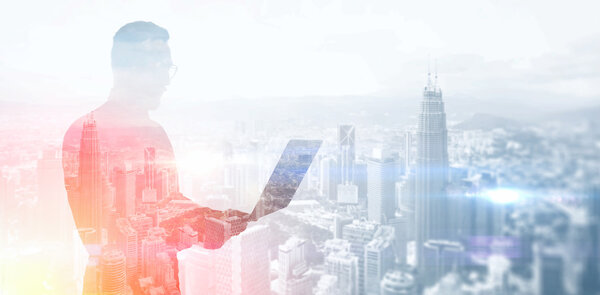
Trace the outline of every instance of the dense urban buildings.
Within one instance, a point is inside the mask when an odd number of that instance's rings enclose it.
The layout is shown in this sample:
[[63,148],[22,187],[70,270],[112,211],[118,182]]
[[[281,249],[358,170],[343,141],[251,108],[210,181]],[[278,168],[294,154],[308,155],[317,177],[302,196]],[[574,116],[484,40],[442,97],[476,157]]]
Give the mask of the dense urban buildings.
[[[99,114],[81,119],[75,146],[61,156],[57,145],[30,154],[17,169],[0,167],[0,223],[1,245],[12,252],[2,255],[3,287],[11,295],[12,271],[31,261],[49,261],[44,273],[66,273],[64,281],[46,274],[44,280],[59,294],[77,294],[76,290],[106,294],[164,294],[358,294],[597,294],[600,268],[597,262],[600,207],[597,186],[587,185],[599,163],[597,155],[586,150],[600,138],[594,124],[546,132],[541,126],[499,127],[487,130],[465,128],[446,116],[441,88],[434,75],[429,79],[410,124],[385,125],[387,121],[333,120],[320,128],[310,128],[312,123],[299,120],[277,123],[277,133],[256,120],[215,127],[192,125],[184,127],[212,140],[211,145],[193,145],[193,149],[215,151],[210,157],[184,158],[177,164],[197,171],[215,163],[223,165],[199,176],[176,172],[159,144],[140,143],[135,152],[126,155],[104,145],[106,132],[97,122]],[[323,145],[287,208],[257,221],[248,221],[248,209],[258,197],[289,137],[324,138]],[[42,224],[34,222],[48,208],[69,214],[68,202],[85,213],[80,222],[74,210],[74,219],[86,226],[75,230],[55,213]],[[38,241],[39,248],[18,250],[17,241],[28,239]],[[58,191],[54,181],[61,176],[61,161],[65,170],[66,190]],[[60,242],[41,233],[50,228],[69,240]],[[200,139],[185,137],[172,142],[192,145]],[[79,203],[84,197],[100,204],[95,207]],[[236,210],[212,210],[212,204]],[[450,98],[445,98],[449,109],[455,106]],[[191,192],[192,200],[183,198],[183,192]],[[574,136],[586,142],[573,144]],[[58,256],[63,247],[68,256]],[[32,148],[39,135],[32,137]]]

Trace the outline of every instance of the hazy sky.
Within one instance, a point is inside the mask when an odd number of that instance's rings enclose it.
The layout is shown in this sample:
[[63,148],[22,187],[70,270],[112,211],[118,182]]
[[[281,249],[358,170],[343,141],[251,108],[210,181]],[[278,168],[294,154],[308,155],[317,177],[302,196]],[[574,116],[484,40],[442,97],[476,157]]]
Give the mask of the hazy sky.
[[168,92],[167,97],[193,101],[233,98],[255,98],[275,96],[335,95],[396,96],[400,99],[413,99],[419,95],[426,78],[428,56],[437,61],[442,86],[447,97],[471,97],[478,100],[499,100],[574,106],[595,103],[600,95],[600,1],[554,1],[470,0],[448,1],[350,0],[274,0],[252,1],[207,0],[177,1],[54,1],[13,1],[0,7],[0,100],[18,100],[46,102],[103,101],[111,87],[110,50],[113,34],[125,23],[137,20],[152,21],[168,29],[174,62],[178,65],[179,71]]

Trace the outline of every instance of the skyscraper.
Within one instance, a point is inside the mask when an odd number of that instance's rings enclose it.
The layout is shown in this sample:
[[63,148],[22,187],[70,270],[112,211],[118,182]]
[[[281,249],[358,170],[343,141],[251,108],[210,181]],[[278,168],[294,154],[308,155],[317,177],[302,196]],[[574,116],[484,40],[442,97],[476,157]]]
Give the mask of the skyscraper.
[[333,275],[337,277],[336,286],[338,290],[342,294],[346,294],[355,295],[359,294],[359,278],[358,274],[359,270],[358,265],[358,257],[346,251],[330,253],[325,259],[325,272],[330,275]]
[[126,260],[126,268],[127,282],[131,283],[137,278],[138,272],[137,266],[138,264],[138,237],[137,233],[126,218],[120,218],[116,220],[116,224],[118,231],[118,236],[117,241],[125,256]]
[[182,294],[246,294],[251,295],[270,294],[269,275],[268,242],[265,238],[269,229],[264,225],[257,225],[249,228],[239,235],[232,238],[220,248],[213,250],[202,248],[197,244],[188,249],[177,253],[180,267],[179,271],[180,287]]
[[358,195],[359,203],[365,206],[366,204],[368,187],[367,180],[367,165],[366,161],[360,159],[355,161],[353,174],[354,178],[353,183],[357,186],[358,190]]
[[143,260],[142,269],[142,273],[143,277],[155,277],[157,273],[157,254],[165,250],[166,244],[163,238],[157,235],[150,235],[142,241],[142,248],[141,256]]
[[443,234],[443,230],[445,215],[445,189],[447,181],[448,158],[447,141],[446,116],[442,99],[442,92],[437,83],[437,73],[433,82],[429,72],[427,84],[423,91],[423,99],[421,103],[417,133],[416,178],[415,222],[416,228],[416,247],[417,261],[421,276],[425,272],[424,265],[424,243],[430,238],[440,238]]
[[410,171],[411,167],[412,159],[411,155],[412,149],[412,132],[408,131],[406,133],[405,131],[404,146],[404,157],[405,171]]
[[564,277],[564,261],[559,249],[550,247],[546,248],[543,246],[538,246],[536,249],[536,257],[538,261],[536,264],[536,268],[534,271],[538,277],[538,281],[539,285],[537,286],[539,294],[549,295],[558,294],[565,294]]
[[411,239],[412,227],[410,221],[413,216],[412,212],[406,211],[396,211],[394,218],[388,220],[387,225],[394,227],[394,237],[395,241],[394,245],[396,256],[398,263],[402,264],[406,264],[407,250],[407,244]]
[[378,228],[377,224],[371,222],[354,220],[353,223],[345,225],[343,228],[343,239],[350,242],[350,252],[357,257],[358,267],[358,283],[357,294],[365,294],[364,277],[364,253],[365,247],[373,238]]
[[337,203],[340,204],[357,204],[359,203],[358,196],[358,188],[356,185],[352,184],[338,184],[337,187]]
[[340,170],[340,184],[350,184],[353,180],[353,168],[355,157],[355,129],[353,125],[340,125],[338,128],[339,158],[338,162]]
[[121,217],[126,218],[132,216],[136,213],[135,210],[135,189],[136,171],[125,171],[118,168],[115,173],[115,190],[116,206],[117,212]]
[[156,153],[154,148],[152,147],[146,147],[144,150],[144,165],[145,187],[148,188],[154,188],[155,180],[155,165]]
[[102,230],[102,190],[100,160],[100,155],[96,122],[91,114],[84,123],[80,143],[78,176],[79,180],[79,191],[78,198],[74,203],[79,209],[72,211],[78,216],[75,216],[78,228],[91,228],[95,229],[95,236],[90,238],[93,243],[99,243]]
[[122,252],[118,250],[109,250],[102,253],[101,266],[101,275],[102,289],[101,294],[114,295],[126,295],[126,259]]
[[394,229],[390,226],[381,226],[376,233],[376,237],[365,246],[364,256],[365,262],[365,288],[366,294],[380,294],[380,282],[385,274],[394,264],[395,256],[393,248],[394,236]]
[[349,215],[344,213],[336,213],[334,216],[334,230],[333,234],[335,239],[340,239],[342,238],[343,228],[346,224],[348,224],[352,223],[352,216]]
[[153,222],[151,217],[149,217],[143,214],[140,214],[129,217],[130,224],[137,233],[137,243],[138,263],[137,268],[139,277],[143,275],[143,267],[142,246],[142,242],[147,236],[149,230],[152,226]]
[[288,239],[285,244],[279,246],[278,259],[278,263],[279,267],[278,272],[278,294],[293,295],[307,294],[311,292],[311,285],[310,276],[308,273],[308,266],[305,259],[305,240],[304,240],[293,237]]
[[375,149],[372,157],[367,160],[367,179],[368,187],[367,191],[368,205],[368,219],[377,223],[385,223],[386,220],[394,217],[395,205],[395,174],[394,159],[379,149]]
[[424,256],[427,256],[423,260],[427,268],[427,276],[422,279],[425,284],[433,284],[454,268],[461,266],[464,252],[464,248],[460,243],[446,240],[429,240],[425,242],[424,249]]
[[330,157],[325,157],[327,158],[322,159],[320,165],[320,184],[321,194],[331,200],[337,200],[337,187],[339,175],[337,172],[337,163],[335,159]]
[[144,188],[142,192],[142,199],[143,203],[155,203],[157,200],[157,192],[155,186],[155,175],[156,171],[155,166],[155,157],[156,159],[155,149],[152,147],[146,147],[144,150]]

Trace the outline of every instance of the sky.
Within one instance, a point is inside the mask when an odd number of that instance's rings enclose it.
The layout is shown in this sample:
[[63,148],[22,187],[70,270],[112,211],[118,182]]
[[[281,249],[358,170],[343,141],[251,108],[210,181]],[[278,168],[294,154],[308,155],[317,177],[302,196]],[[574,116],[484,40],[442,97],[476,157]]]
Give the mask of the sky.
[[14,1],[0,6],[0,100],[65,104],[105,101],[111,86],[110,50],[113,36],[120,26],[135,20],[152,21],[169,30],[172,53],[178,72],[165,97],[191,103],[235,98],[256,99],[272,97],[333,96],[382,96],[409,99],[417,99],[426,80],[428,68],[439,73],[439,80],[446,97],[465,97],[480,101],[503,101],[533,105],[544,103],[555,108],[583,106],[597,103],[600,92],[600,20],[597,16],[600,6],[598,1],[566,1],[460,0],[456,1],[336,0],[273,0],[251,1],[218,0],[188,1],[100,1],[56,0],[52,1]]

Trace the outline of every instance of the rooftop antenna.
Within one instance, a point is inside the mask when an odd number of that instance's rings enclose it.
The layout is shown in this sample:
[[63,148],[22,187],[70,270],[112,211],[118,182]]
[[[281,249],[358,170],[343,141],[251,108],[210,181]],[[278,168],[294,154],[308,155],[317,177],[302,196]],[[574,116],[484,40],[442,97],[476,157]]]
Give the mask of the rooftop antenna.
[[437,71],[437,57],[434,62],[435,62],[434,66],[435,74],[434,79],[434,83],[437,87],[437,80],[438,76]]
[[431,77],[430,62],[430,55],[428,55],[428,86],[432,85],[431,84]]

